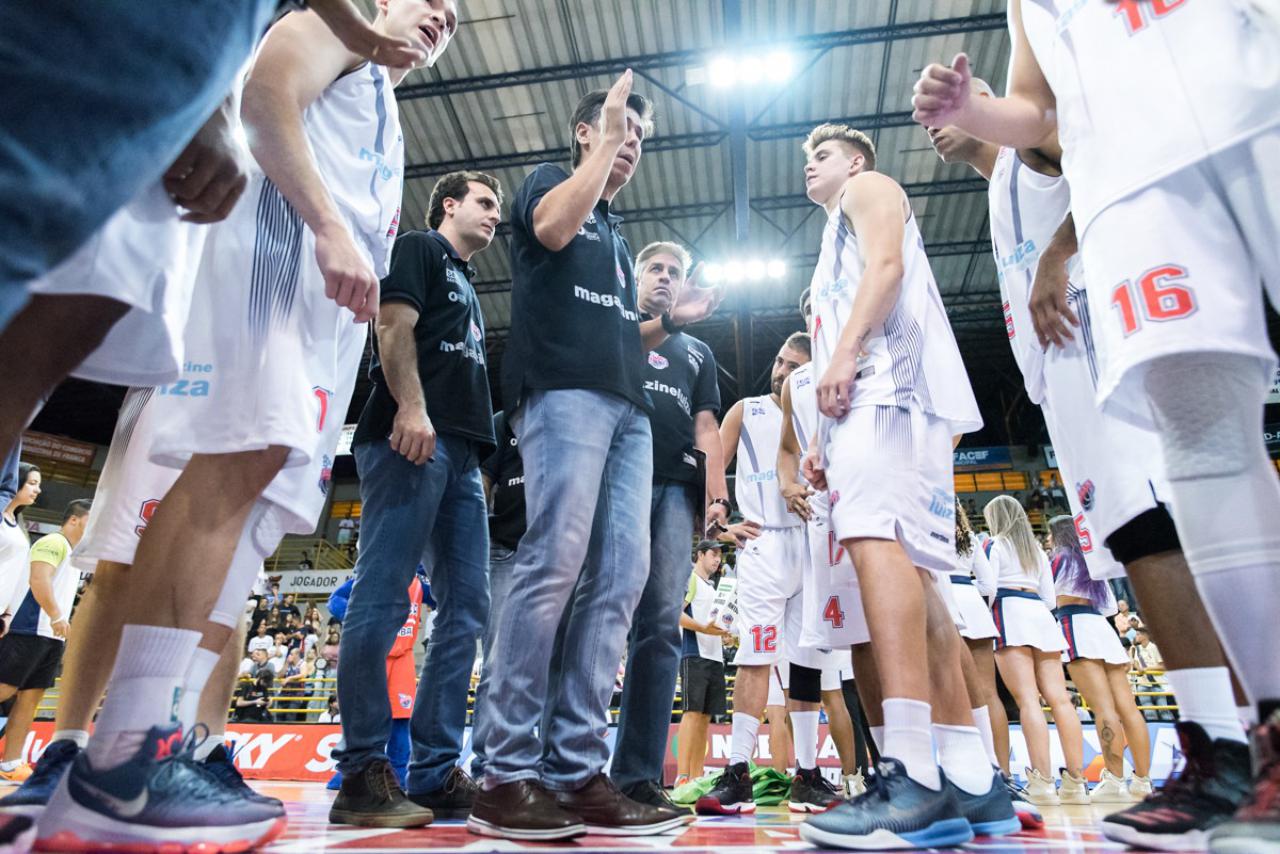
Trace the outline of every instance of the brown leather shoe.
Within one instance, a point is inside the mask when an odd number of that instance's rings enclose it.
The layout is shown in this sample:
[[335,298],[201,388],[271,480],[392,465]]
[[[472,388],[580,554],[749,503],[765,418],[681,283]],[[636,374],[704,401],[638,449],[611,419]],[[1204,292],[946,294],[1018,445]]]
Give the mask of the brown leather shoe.
[[678,829],[693,818],[669,808],[642,804],[623,795],[606,775],[598,774],[579,790],[568,792],[558,791],[554,793],[556,802],[561,809],[579,817],[584,823],[588,834],[619,836],[655,835]]
[[586,834],[586,828],[578,817],[560,808],[554,798],[536,781],[521,780],[486,790],[482,787],[476,794],[467,823],[468,830],[476,834],[506,839],[534,841],[554,841],[572,838]]

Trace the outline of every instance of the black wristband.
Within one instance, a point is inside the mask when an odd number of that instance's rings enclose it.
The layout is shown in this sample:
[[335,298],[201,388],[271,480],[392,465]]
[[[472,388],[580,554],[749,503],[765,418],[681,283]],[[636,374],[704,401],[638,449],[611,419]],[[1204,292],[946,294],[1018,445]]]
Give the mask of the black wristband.
[[716,498],[708,502],[708,506],[720,504],[728,510],[732,509],[730,502],[725,498]]
[[674,335],[680,333],[684,327],[676,324],[671,320],[669,313],[664,312],[661,316],[661,320],[662,328],[670,335]]

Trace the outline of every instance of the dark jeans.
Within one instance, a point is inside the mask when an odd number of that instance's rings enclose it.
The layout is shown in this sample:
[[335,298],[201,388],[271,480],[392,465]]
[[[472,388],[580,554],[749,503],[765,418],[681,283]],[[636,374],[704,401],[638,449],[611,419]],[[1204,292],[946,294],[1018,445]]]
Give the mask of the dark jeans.
[[432,593],[439,606],[417,691],[411,726],[413,757],[409,770],[409,792],[422,793],[439,789],[460,756],[466,716],[466,701],[477,639],[484,628],[489,611],[487,516],[474,444],[457,436],[439,435],[433,462],[416,467],[382,440],[359,444],[354,450],[361,480],[362,518],[360,549],[341,642],[338,690],[342,712],[344,747],[335,753],[341,773],[349,776],[384,754],[392,729],[384,662],[409,611],[408,589],[418,563],[429,547],[434,558],[431,576]]

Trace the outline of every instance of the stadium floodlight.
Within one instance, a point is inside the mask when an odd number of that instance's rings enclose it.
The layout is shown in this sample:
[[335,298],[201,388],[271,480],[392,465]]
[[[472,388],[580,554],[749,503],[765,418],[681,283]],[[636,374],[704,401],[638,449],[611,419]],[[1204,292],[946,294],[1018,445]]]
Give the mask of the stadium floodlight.
[[775,49],[767,52],[755,52],[736,54],[721,54],[710,59],[705,68],[705,80],[717,89],[743,88],[764,85],[781,85],[791,79],[795,72],[795,57],[789,50]]
[[778,258],[765,258],[753,257],[744,259],[707,262],[703,266],[701,274],[702,281],[707,284],[719,284],[732,285],[742,283],[759,283],[767,279],[778,280],[785,278],[788,268],[785,260]]

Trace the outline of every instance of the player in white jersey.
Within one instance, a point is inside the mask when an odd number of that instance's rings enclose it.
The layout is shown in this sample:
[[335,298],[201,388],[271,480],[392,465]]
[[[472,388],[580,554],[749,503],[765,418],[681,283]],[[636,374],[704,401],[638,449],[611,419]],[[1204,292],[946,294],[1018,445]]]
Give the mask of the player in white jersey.
[[[895,181],[875,171],[875,148],[866,135],[842,125],[821,125],[805,140],[807,195],[829,213],[811,289],[818,411],[833,422],[804,458],[805,475],[815,487],[830,489],[833,530],[853,559],[883,690],[885,729],[881,783],[889,797],[859,798],[809,820],[801,831],[806,840],[827,846],[858,847],[953,845],[972,839],[971,818],[986,833],[1019,826],[1007,793],[990,768],[962,686],[940,690],[940,701],[931,709],[931,674],[960,681],[960,643],[947,643],[949,655],[928,655],[929,615],[954,638],[956,629],[927,571],[949,573],[954,565],[953,436],[978,428],[981,422],[907,198]],[[932,744],[936,732],[947,764],[951,779],[940,774]]]
[[734,707],[732,745],[729,764],[715,787],[695,804],[698,814],[736,814],[755,810],[747,764],[753,755],[761,716],[768,701],[770,667],[787,661],[789,670],[787,707],[791,716],[798,769],[792,808],[824,809],[839,798],[816,769],[817,727],[821,697],[822,652],[799,648],[802,604],[801,589],[807,557],[803,520],[789,512],[779,489],[776,461],[784,421],[779,401],[789,373],[810,360],[810,336],[796,332],[784,342],[773,362],[770,394],[739,400],[724,417],[721,427],[721,443],[727,451],[726,464],[736,457],[735,497],[742,516],[760,526],[759,535],[739,549],[737,561],[740,647],[735,660],[738,667]]
[[[342,411],[330,411],[342,382],[359,369],[344,342],[377,308],[377,276],[384,271],[398,223],[404,149],[392,87],[406,74],[367,64],[336,41],[313,11],[288,14],[268,32],[245,87],[243,113],[253,152],[263,170],[236,211],[208,237],[188,334],[188,360],[207,385],[153,396],[158,425],[151,461],[185,467],[149,521],[138,544],[118,656],[87,752],[76,758],[41,820],[41,836],[66,846],[241,845],[278,831],[250,821],[249,800],[226,804],[207,791],[173,810],[156,760],[178,746],[185,721],[172,711],[173,697],[202,690],[236,620],[223,620],[217,600],[244,600],[257,567],[243,553],[262,558],[304,510],[297,484],[282,491],[270,483],[283,468],[323,461],[315,439]],[[378,3],[377,30],[414,39],[434,58],[447,46],[458,23],[454,0],[391,0]],[[414,825],[430,820],[396,788],[382,797],[407,804],[401,818]],[[139,784],[149,786],[150,800],[142,812],[121,813]]]
[[[1031,319],[1042,342],[1071,347],[1069,325],[1077,321],[1097,349],[1099,402],[1126,418],[1151,413],[1163,452],[1162,470],[1179,536],[1201,595],[1246,688],[1265,723],[1280,696],[1280,667],[1273,653],[1280,636],[1268,604],[1280,594],[1280,535],[1272,521],[1280,510],[1280,489],[1257,430],[1257,413],[1274,360],[1264,329],[1261,277],[1276,296],[1276,192],[1280,113],[1277,19],[1250,3],[1080,4],[1010,3],[1014,54],[1008,98],[972,97],[967,59],[958,56],[954,70],[931,65],[916,88],[917,118],[929,125],[952,125],[1002,144],[1034,149],[1056,128],[1066,148],[1060,168],[1071,184],[1073,220],[1053,241],[1064,245],[1053,266],[1058,287],[1035,287]],[[1236,768],[1246,761],[1232,718],[1228,675],[1212,643],[1191,647],[1192,639],[1209,634],[1185,629],[1184,614],[1195,618],[1194,596],[1176,573],[1149,581],[1159,611],[1180,622],[1166,637],[1188,640],[1187,658],[1169,677],[1178,697],[1196,696],[1184,709],[1188,742],[1217,769]],[[1207,800],[1178,785],[1104,822],[1104,832],[1117,840],[1164,848],[1203,845],[1211,828],[1247,794],[1237,773],[1221,770],[1216,780],[1232,780],[1227,798]],[[1224,850],[1257,839],[1280,840],[1280,810],[1245,806],[1232,826],[1217,829]],[[1071,313],[1061,261],[1075,251],[1078,236],[1088,295]],[[1272,760],[1257,766],[1257,802],[1278,803],[1264,792]],[[1190,821],[1168,822],[1169,809],[1186,801]],[[1259,729],[1261,739],[1280,737],[1280,720]],[[1092,389],[1077,383],[1075,411]],[[1194,46],[1212,43],[1214,57]]]

